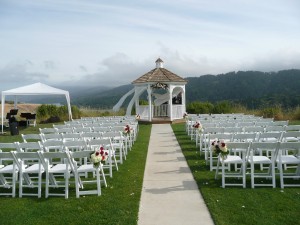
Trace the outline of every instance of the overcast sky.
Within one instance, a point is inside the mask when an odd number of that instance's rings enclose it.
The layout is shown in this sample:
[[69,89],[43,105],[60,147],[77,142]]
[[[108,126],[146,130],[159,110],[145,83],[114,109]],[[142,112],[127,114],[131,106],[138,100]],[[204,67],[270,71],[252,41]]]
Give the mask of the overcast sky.
[[164,67],[183,77],[199,76],[206,74],[216,74],[242,70],[276,71],[286,69],[300,69],[300,0],[150,0],[14,0],[0,0],[0,90],[5,90],[36,82],[42,82],[49,85],[92,85],[117,86],[130,83],[134,80],[155,67],[155,61],[159,56],[164,62]]

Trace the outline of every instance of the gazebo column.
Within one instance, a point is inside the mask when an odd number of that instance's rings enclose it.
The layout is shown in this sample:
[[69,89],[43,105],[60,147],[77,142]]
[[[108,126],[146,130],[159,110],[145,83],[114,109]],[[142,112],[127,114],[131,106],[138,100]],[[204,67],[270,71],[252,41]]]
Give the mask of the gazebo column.
[[148,112],[149,116],[148,114],[148,121],[152,121],[152,96],[151,98],[152,91],[149,83],[148,86],[147,90],[148,96],[148,103],[149,107]]
[[183,89],[182,94],[182,104],[183,110],[182,108],[184,114],[186,111],[186,97],[185,86],[183,86],[182,89]]
[[173,112],[172,101],[172,97],[173,87],[172,89],[171,84],[169,90],[168,88],[169,96],[169,113],[170,121],[173,121]]
[[140,116],[140,112],[139,99],[139,95],[135,100],[135,101],[136,114],[139,114]]

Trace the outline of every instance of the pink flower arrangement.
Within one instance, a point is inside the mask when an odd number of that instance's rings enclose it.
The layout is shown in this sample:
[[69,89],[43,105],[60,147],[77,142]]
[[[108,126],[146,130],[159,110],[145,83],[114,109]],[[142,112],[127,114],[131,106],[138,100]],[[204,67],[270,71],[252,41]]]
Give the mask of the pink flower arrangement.
[[124,133],[125,135],[129,135],[131,133],[132,129],[129,125],[126,125],[124,128]]
[[193,123],[193,128],[198,129],[199,133],[200,132],[202,131],[202,126],[200,122],[198,121],[196,121],[194,125]]
[[92,154],[91,155],[91,160],[94,165],[94,167],[99,167],[99,166],[101,162],[105,162],[107,160],[108,156],[108,151],[103,148],[105,147],[101,146],[99,150],[97,150]]
[[223,159],[227,159],[226,158],[229,153],[227,149],[227,148],[226,144],[224,140],[214,140],[211,144],[211,149],[214,153],[219,154],[220,154]]

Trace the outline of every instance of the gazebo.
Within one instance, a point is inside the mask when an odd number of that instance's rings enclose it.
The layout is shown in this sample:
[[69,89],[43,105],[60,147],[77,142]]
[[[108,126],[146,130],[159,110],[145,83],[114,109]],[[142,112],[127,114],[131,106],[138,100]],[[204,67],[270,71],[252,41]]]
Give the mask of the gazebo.
[[[130,95],[134,93],[134,95],[129,104],[127,108],[126,115],[131,115],[132,108],[135,103],[136,114],[140,117],[141,120],[150,122],[154,120],[166,120],[171,122],[178,119],[182,119],[184,114],[186,110],[185,91],[186,80],[170,71],[164,68],[162,59],[158,58],[155,63],[156,63],[156,68],[148,72],[132,82],[134,88],[122,97],[118,103],[114,106],[114,110],[118,110],[126,98]],[[141,96],[147,90],[147,104],[140,104]]]

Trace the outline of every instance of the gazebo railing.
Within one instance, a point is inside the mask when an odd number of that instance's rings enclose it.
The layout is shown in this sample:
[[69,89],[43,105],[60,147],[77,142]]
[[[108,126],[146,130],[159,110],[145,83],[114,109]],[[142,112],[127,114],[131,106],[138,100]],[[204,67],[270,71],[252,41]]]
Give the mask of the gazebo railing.
[[167,104],[161,104],[163,105],[155,106],[152,107],[153,117],[167,117],[169,113],[168,114],[169,109],[169,105]]
[[[152,117],[168,117],[169,115],[169,105],[167,104],[163,104],[159,106],[152,106]],[[184,110],[184,106],[182,105],[172,105],[172,119],[179,119],[183,118]],[[140,105],[138,111],[141,118],[142,119],[148,119],[149,117],[149,106],[147,105]]]
[[184,106],[182,105],[172,105],[172,118],[175,119],[182,119],[183,117],[184,111],[185,113],[184,109]]

